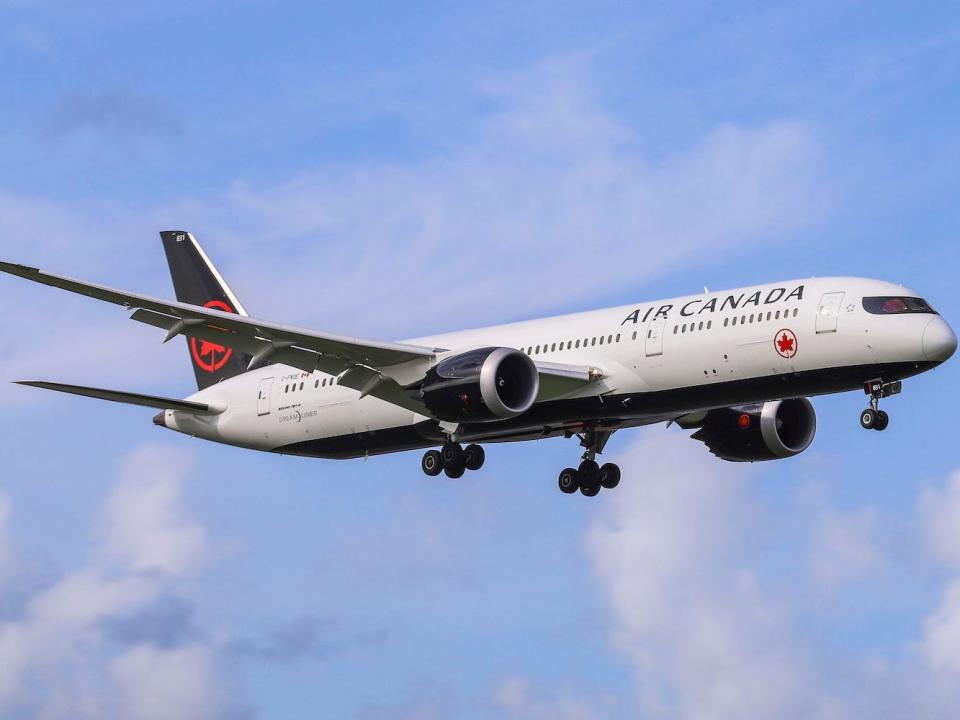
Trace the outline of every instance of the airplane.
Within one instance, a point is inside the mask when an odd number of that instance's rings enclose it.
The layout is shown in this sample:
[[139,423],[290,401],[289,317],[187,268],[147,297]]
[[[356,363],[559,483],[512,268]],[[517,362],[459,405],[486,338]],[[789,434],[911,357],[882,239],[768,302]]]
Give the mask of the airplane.
[[879,401],[902,390],[902,380],[937,367],[954,355],[958,339],[946,321],[916,292],[890,282],[854,277],[810,278],[686,296],[606,309],[392,342],[346,337],[252,318],[192,234],[183,230],[160,232],[177,300],[159,299],[52,274],[27,266],[0,262],[0,271],[124,307],[135,320],[165,331],[164,343],[184,335],[199,390],[185,400],[44,381],[22,381],[18,384],[157,409],[155,425],[202,439],[272,453],[340,459],[425,449],[420,466],[426,475],[457,478],[484,465],[486,444],[575,436],[584,450],[579,465],[560,471],[559,490],[591,497],[619,485],[621,473],[616,463],[596,463],[613,432],[663,422],[689,430],[718,458],[742,463],[793,457],[810,447],[816,432],[816,414],[808,397],[863,389],[870,401],[859,417],[862,428],[883,431],[890,421]]

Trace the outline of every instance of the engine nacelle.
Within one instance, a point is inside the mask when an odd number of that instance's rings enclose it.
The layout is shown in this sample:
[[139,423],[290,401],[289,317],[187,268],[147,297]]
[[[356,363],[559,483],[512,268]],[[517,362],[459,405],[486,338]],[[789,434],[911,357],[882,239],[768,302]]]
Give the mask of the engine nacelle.
[[420,389],[420,397],[433,416],[448,422],[488,422],[517,416],[527,411],[533,404],[539,391],[539,374],[533,361],[525,354],[515,349],[490,347],[469,351],[443,360],[429,371]]
[[807,449],[812,442],[816,432],[816,414],[810,401],[804,397],[709,411],[700,423],[700,428],[692,437],[705,443],[713,454],[725,460],[739,462],[767,461],[794,456]]

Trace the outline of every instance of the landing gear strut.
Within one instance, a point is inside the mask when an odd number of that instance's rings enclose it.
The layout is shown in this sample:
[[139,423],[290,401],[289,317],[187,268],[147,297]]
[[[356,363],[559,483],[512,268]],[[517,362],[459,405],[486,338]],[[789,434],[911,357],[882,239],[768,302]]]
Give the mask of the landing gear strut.
[[481,446],[472,444],[464,448],[459,443],[449,442],[442,446],[441,450],[429,450],[423,455],[421,466],[424,473],[429,476],[437,476],[442,472],[452,479],[462,477],[466,470],[478,470],[483,466],[485,459],[485,452]]
[[615,464],[609,463],[599,466],[595,459],[596,455],[601,453],[613,431],[598,431],[590,429],[585,431],[579,436],[582,446],[586,449],[582,456],[582,460],[578,468],[566,468],[559,474],[558,485],[561,491],[567,494],[573,494],[579,489],[584,496],[591,497],[596,496],[601,488],[612,489],[619,484],[621,475],[620,468]]
[[860,424],[864,429],[882,431],[888,427],[889,421],[889,416],[886,412],[879,409],[879,400],[900,393],[903,385],[900,381],[885,383],[881,380],[875,380],[865,384],[865,392],[870,398],[870,407],[862,411],[860,415]]

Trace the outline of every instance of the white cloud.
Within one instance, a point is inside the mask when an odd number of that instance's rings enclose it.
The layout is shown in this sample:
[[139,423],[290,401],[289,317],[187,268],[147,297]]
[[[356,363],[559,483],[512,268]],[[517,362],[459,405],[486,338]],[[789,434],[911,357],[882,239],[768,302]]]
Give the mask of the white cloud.
[[11,509],[10,499],[0,493],[0,592],[5,588],[4,582],[13,570],[13,554],[10,546],[7,529],[7,525]]
[[846,514],[826,507],[815,520],[809,556],[813,575],[824,589],[832,590],[849,583],[865,580],[884,570],[885,562],[880,543],[880,516],[876,508],[861,508]]
[[800,717],[817,707],[819,700],[808,695],[810,674],[803,647],[794,636],[789,608],[764,586],[757,572],[745,563],[750,556],[749,534],[759,523],[755,498],[749,493],[747,466],[721,463],[698,448],[681,433],[638,442],[621,461],[626,475],[636,480],[620,484],[617,497],[597,519],[587,538],[591,561],[609,597],[613,613],[612,639],[634,662],[642,709],[652,717],[716,719],[738,718]]
[[938,671],[946,671],[960,677],[960,578],[952,581],[944,592],[940,605],[924,622],[924,635],[922,643],[923,655],[929,666]]
[[926,539],[928,548],[933,557],[951,569],[960,570],[960,470],[953,473],[942,490],[929,488],[920,496],[919,509],[922,529]]
[[510,676],[502,679],[493,689],[492,698],[493,705],[503,713],[504,717],[514,720],[593,720],[607,716],[603,703],[595,701],[588,702],[567,696],[556,696],[541,691],[533,686],[527,679],[517,676]]
[[109,672],[116,716],[129,720],[207,720],[222,715],[222,707],[227,703],[218,690],[222,685],[221,671],[215,651],[207,645],[195,645],[169,650],[162,650],[146,645],[137,646],[112,661]]
[[108,501],[105,550],[109,558],[140,572],[156,571],[174,576],[192,571],[208,559],[209,543],[204,527],[184,514],[179,498],[181,478],[191,475],[192,461],[188,454],[166,446],[153,445],[140,447],[123,461],[122,480]]
[[[239,707],[223,691],[226,683],[216,643],[205,640],[159,648],[146,639],[127,644],[107,629],[111,619],[136,615],[177,589],[175,582],[197,568],[209,554],[210,543],[202,526],[188,516],[179,498],[180,481],[189,472],[189,457],[159,448],[143,448],[132,453],[123,466],[122,478],[107,502],[103,544],[85,564],[65,574],[28,598],[21,613],[0,624],[0,712],[49,718],[162,717],[177,719],[216,717]],[[161,701],[159,692],[171,693]]]
[[[496,321],[523,308],[524,315],[547,312],[560,303],[595,303],[597,284],[580,280],[586,267],[594,267],[603,292],[634,286],[701,255],[736,254],[783,237],[823,216],[817,134],[805,124],[788,120],[754,128],[726,125],[707,131],[680,150],[653,157],[641,137],[592,91],[596,83],[588,64],[555,60],[512,75],[479,81],[462,100],[465,106],[491,108],[488,112],[455,118],[439,132],[445,141],[431,153],[411,160],[309,170],[278,185],[239,183],[205,217],[216,235],[242,244],[241,284],[254,290],[267,314],[293,313],[299,322],[339,323],[346,317],[368,334],[397,326],[409,331],[426,323],[467,324]],[[272,292],[282,275],[286,291]]]
[[[417,129],[444,138],[406,160],[303,168],[276,184],[238,181],[201,197],[167,198],[149,206],[99,197],[94,206],[0,193],[2,258],[154,294],[171,295],[156,231],[175,224],[195,231],[256,316],[388,339],[548,313],[560,306],[590,308],[600,294],[631,288],[700,257],[736,256],[816,222],[824,215],[824,182],[815,130],[791,118],[755,127],[724,125],[707,130],[679,150],[650,152],[646,140],[595,92],[598,71],[583,57],[546,61],[522,71],[466,80],[452,110],[425,113],[423,106],[398,108]],[[167,382],[188,376],[186,354],[161,348],[155,330],[133,327],[120,313],[92,310],[94,302],[2,277],[10,301],[32,311],[12,316],[0,332],[5,351],[0,374],[7,377],[60,376],[64,351],[70,351],[70,379],[92,382],[109,366],[115,383]],[[33,395],[12,392],[3,402],[24,402]]]

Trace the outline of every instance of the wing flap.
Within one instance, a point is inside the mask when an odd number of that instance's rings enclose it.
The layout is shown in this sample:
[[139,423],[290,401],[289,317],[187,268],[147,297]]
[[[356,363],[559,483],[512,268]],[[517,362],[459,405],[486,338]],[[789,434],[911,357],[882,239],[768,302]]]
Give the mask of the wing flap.
[[223,412],[223,408],[213,407],[207,404],[149,395],[81,386],[40,381],[19,381],[15,384],[60,392],[103,400],[164,410],[168,409],[200,414],[218,414]]
[[589,366],[578,366],[555,363],[535,362],[540,378],[540,388],[537,398],[537,402],[548,400],[575,392],[589,384],[603,378],[604,374],[600,369]]

